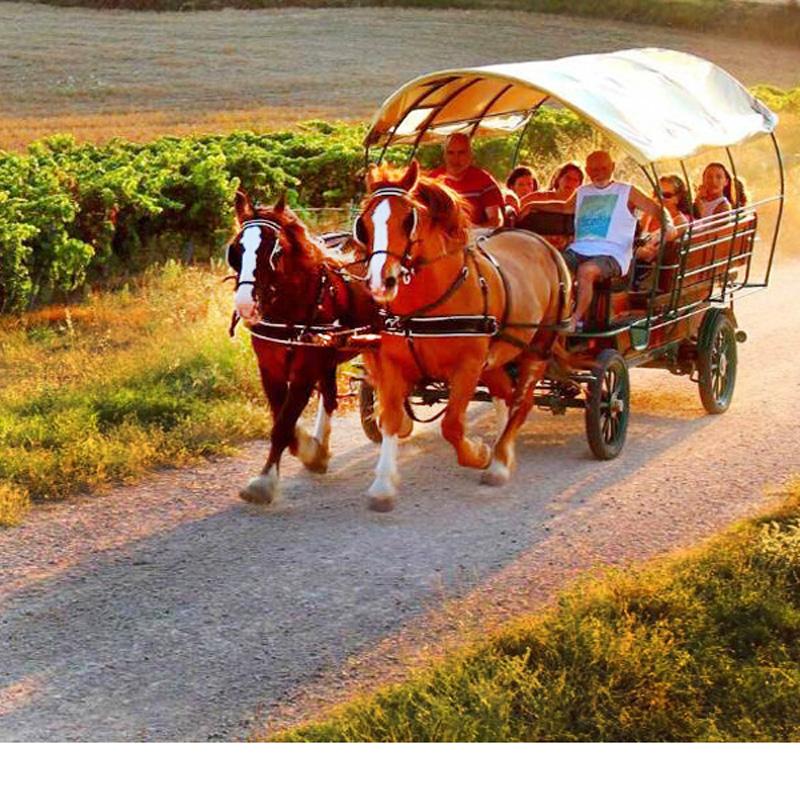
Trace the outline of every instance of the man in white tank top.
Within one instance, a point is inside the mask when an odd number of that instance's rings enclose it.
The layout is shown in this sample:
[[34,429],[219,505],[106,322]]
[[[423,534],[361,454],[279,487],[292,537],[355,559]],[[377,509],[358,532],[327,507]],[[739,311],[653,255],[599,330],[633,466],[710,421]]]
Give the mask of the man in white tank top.
[[613,181],[615,164],[607,151],[595,151],[586,158],[586,173],[592,183],[579,187],[567,201],[547,201],[530,203],[532,210],[575,214],[575,239],[562,254],[576,278],[577,296],[574,317],[576,328],[580,329],[592,301],[595,283],[607,279],[627,275],[631,266],[638,211],[662,220],[667,241],[675,238],[676,232],[669,214],[662,214],[661,206],[630,184]]

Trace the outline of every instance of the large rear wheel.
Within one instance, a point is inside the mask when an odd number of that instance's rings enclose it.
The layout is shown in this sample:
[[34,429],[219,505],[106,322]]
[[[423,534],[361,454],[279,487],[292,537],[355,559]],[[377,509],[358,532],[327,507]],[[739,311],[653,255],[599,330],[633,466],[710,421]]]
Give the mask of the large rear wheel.
[[704,407],[709,414],[720,414],[725,412],[730,405],[735,387],[737,364],[737,351],[736,332],[733,324],[728,316],[715,309],[708,312],[705,316],[698,335],[697,369],[700,396]]
[[630,390],[628,367],[623,357],[615,349],[608,349],[601,352],[592,371],[594,379],[588,390],[585,415],[586,433],[590,448],[595,457],[601,460],[609,460],[617,457],[624,446],[628,426]]

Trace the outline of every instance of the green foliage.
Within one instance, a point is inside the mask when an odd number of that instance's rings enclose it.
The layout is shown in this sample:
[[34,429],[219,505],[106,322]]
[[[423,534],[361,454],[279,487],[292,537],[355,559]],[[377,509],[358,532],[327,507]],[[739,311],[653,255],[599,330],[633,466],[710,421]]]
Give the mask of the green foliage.
[[351,703],[321,722],[294,729],[280,738],[293,741],[797,741],[800,736],[800,497],[798,493],[788,507],[772,517],[744,524],[689,553],[634,573],[613,573],[600,580],[589,581],[561,597],[554,609],[538,617],[521,619],[485,643],[461,653],[403,683]]
[[800,114],[800,87],[786,90],[768,85],[758,85],[752,89],[754,95],[773,110],[780,113],[782,112]]

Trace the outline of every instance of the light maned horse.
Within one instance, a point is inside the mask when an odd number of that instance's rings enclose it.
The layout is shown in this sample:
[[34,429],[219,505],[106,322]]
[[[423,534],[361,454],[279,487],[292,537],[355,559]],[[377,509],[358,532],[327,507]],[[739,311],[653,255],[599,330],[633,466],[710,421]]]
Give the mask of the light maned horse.
[[[416,160],[405,171],[384,166],[372,167],[367,176],[367,193],[354,232],[367,251],[368,279],[372,296],[397,322],[397,333],[382,332],[380,349],[371,370],[380,397],[380,426],[383,437],[375,478],[367,493],[371,509],[391,510],[397,497],[397,440],[404,424],[403,404],[416,383],[430,378],[449,383],[449,398],[441,426],[444,437],[454,446],[460,465],[486,470],[481,480],[494,486],[507,482],[515,462],[515,437],[533,404],[535,386],[545,373],[556,336],[555,328],[567,314],[571,280],[560,254],[541,238],[523,231],[502,231],[479,243],[470,243],[469,221],[461,198],[436,180],[420,176]],[[479,382],[497,399],[499,434],[493,447],[465,435],[465,412]],[[402,332],[404,319],[411,317],[445,317],[453,315],[470,315],[471,335],[435,335]],[[481,318],[495,317],[499,330],[481,335]],[[505,367],[515,361],[515,378]]]
[[[273,502],[278,488],[281,456],[287,447],[312,471],[326,472],[330,455],[331,416],[337,407],[336,369],[338,364],[353,358],[357,351],[338,347],[301,344],[297,337],[310,335],[309,328],[373,326],[377,321],[377,309],[364,282],[353,280],[344,267],[349,262],[310,236],[302,223],[286,206],[282,198],[273,208],[254,207],[241,191],[236,197],[236,214],[240,229],[229,245],[229,262],[238,273],[235,301],[236,311],[245,322],[254,326],[251,342],[257,358],[262,384],[273,418],[269,455],[260,475],[253,477],[239,495],[247,501],[264,504]],[[320,401],[313,434],[309,435],[297,422],[316,386],[320,391]],[[273,324],[273,329],[267,329],[267,339],[261,338],[255,332],[264,319]],[[284,342],[267,340],[272,337],[291,336]]]

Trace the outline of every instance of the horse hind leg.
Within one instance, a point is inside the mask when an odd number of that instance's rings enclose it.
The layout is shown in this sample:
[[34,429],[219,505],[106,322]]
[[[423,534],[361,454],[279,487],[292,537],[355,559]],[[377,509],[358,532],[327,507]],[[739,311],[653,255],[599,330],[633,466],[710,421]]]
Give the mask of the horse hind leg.
[[271,504],[278,494],[280,461],[284,451],[295,439],[296,422],[307,404],[313,389],[313,384],[292,382],[289,386],[288,394],[273,427],[269,455],[261,474],[250,480],[248,484],[240,493],[240,497],[246,501],[259,504]]
[[308,470],[317,473],[323,473],[327,471],[331,455],[330,450],[331,418],[338,405],[336,379],[336,367],[325,374],[325,376],[320,382],[320,398],[317,410],[313,433],[310,437],[304,430],[300,435],[297,455]]
[[534,403],[534,391],[537,383],[544,375],[546,368],[546,362],[523,361],[520,365],[520,371],[510,409],[507,424],[495,443],[491,462],[481,477],[481,482],[488,485],[498,486],[507,483],[516,463],[515,449],[516,437],[519,429],[525,421]]

